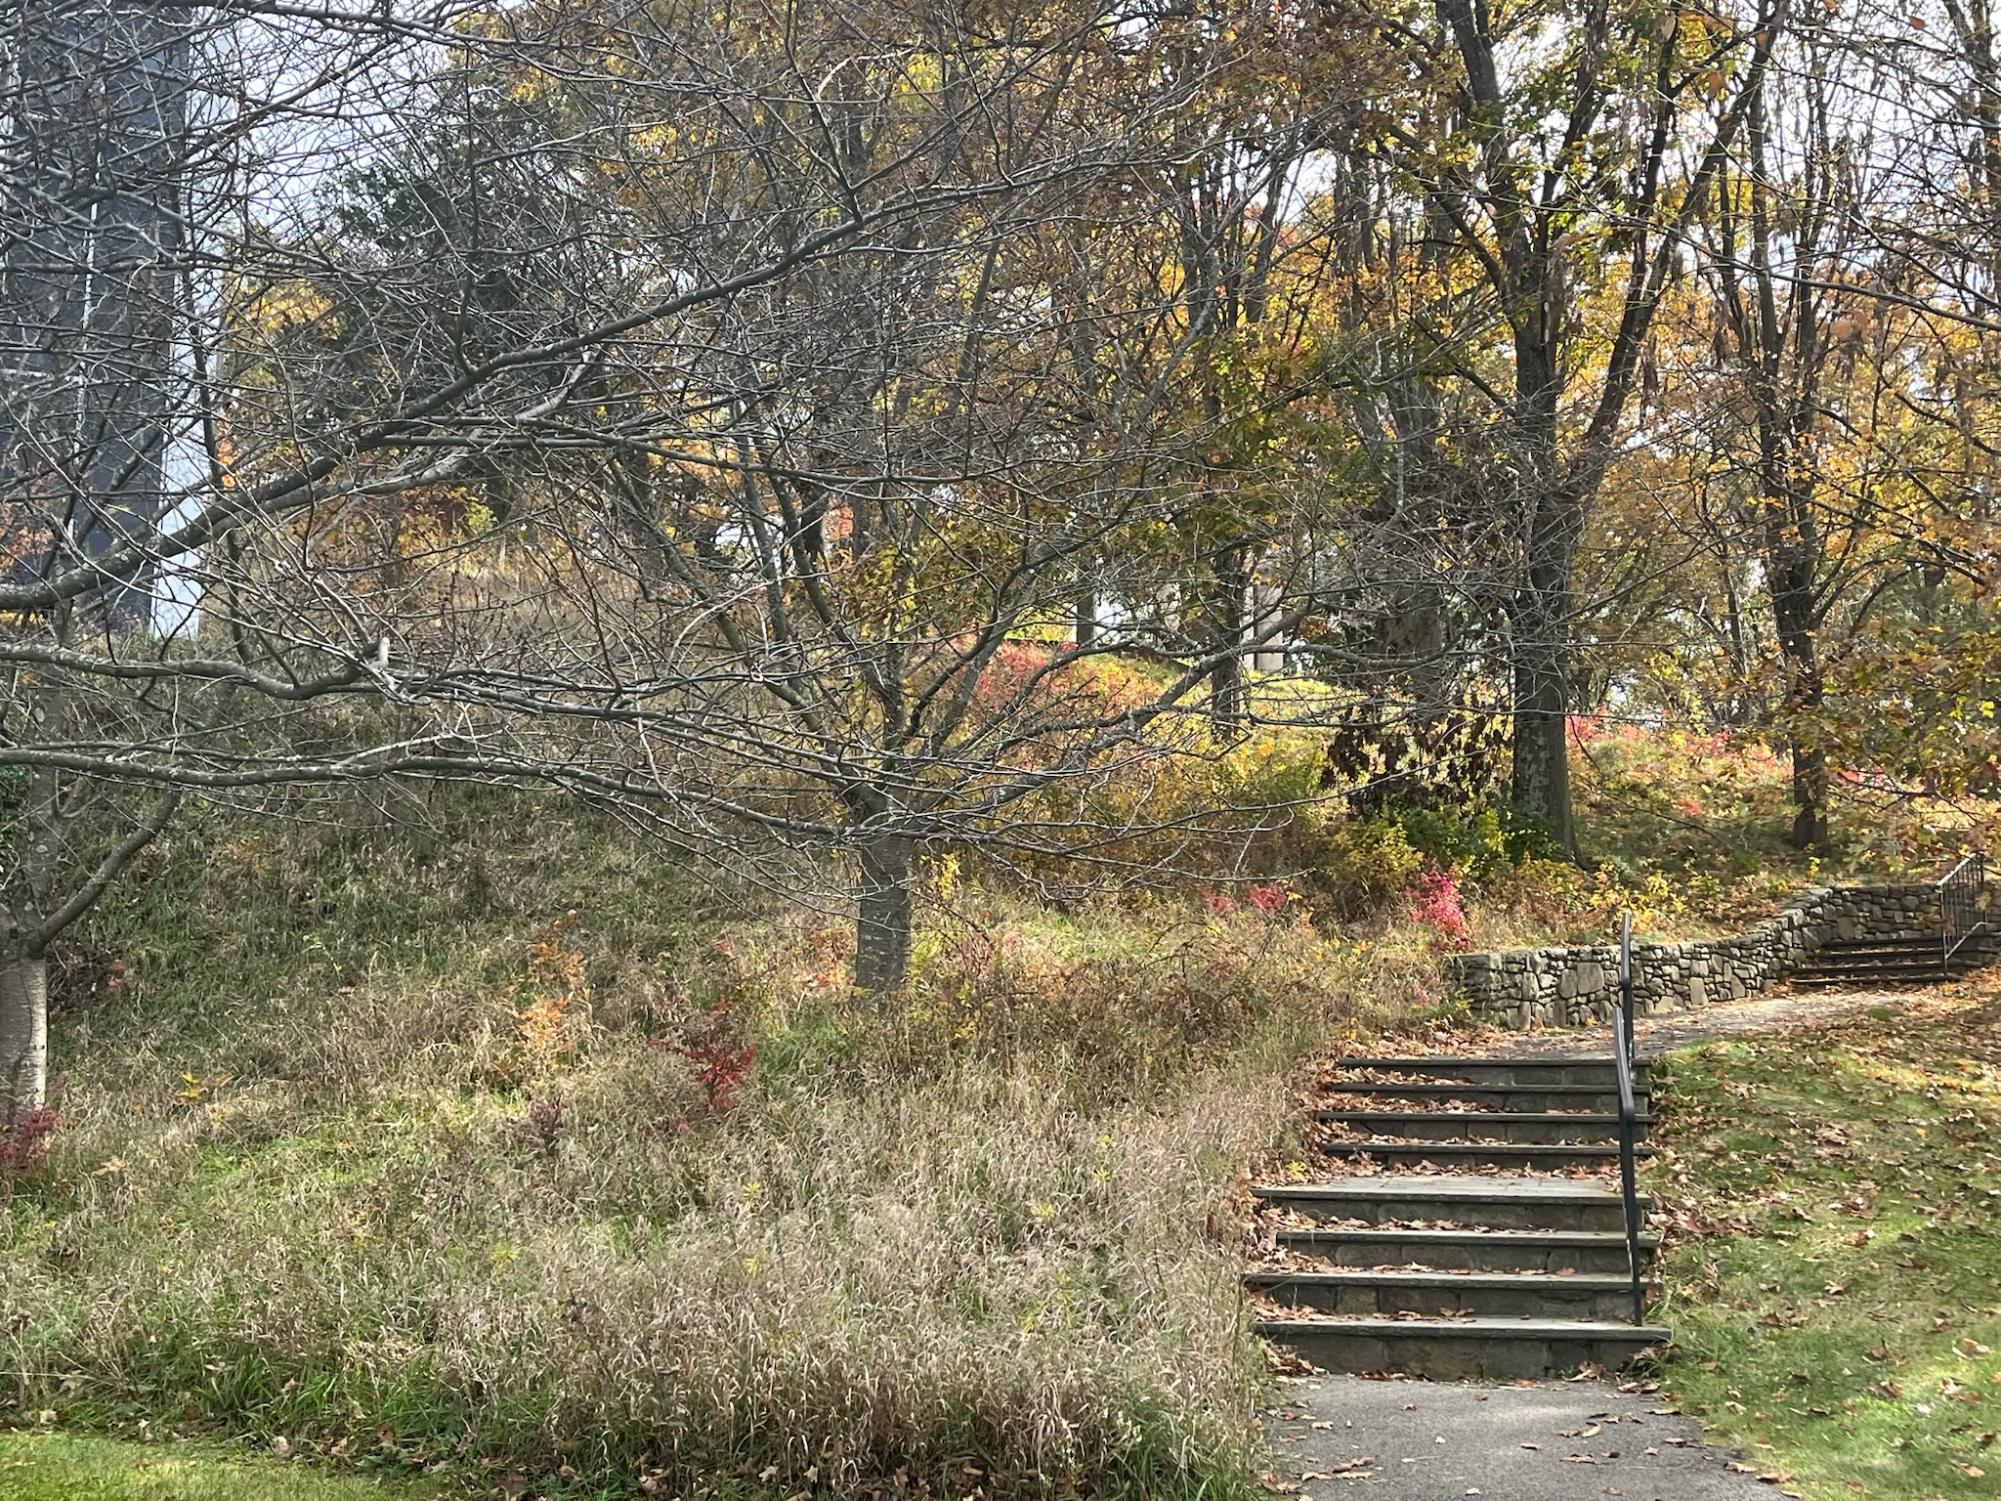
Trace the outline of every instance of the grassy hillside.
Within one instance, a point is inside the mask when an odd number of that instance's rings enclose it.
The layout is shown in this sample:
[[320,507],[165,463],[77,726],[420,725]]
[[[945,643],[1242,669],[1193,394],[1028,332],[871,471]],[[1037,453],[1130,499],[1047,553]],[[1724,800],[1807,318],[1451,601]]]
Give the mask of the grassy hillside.
[[414,837],[328,823],[276,833],[214,819],[179,836],[96,916],[59,971],[57,1127],[48,1158],[0,1199],[0,1350],[11,1406],[83,1427],[171,1425],[249,1435],[331,1463],[441,1472],[461,1489],[594,1498],[717,1483],[790,1495],[814,1483],[1169,1496],[1246,1490],[1262,1364],[1234,1297],[1235,1251],[1223,1206],[1240,1167],[1281,1132],[1294,1070],[1351,1028],[1409,1022],[1436,991],[1435,956],[1421,933],[1370,946],[1316,930],[1298,901],[1189,900],[1056,913],[993,892],[950,891],[922,937],[914,997],[893,1019],[857,1012],[845,997],[846,925],[727,885],[564,809],[501,798],[457,803]]
[[1972,1500],[1993,1495],[2001,1467],[2001,1355],[2001,1261],[1994,1236],[2001,1199],[2001,987],[1990,974],[1941,996],[1911,995],[1873,1015],[1790,1036],[1713,1044],[1668,1058],[1664,1157],[1656,1168],[1678,1220],[1665,1271],[1677,1348],[1665,1376],[1684,1404],[1795,1492],[1823,1501],[1860,1497]]
[[1807,854],[1785,841],[1790,824],[1790,764],[1783,753],[1754,736],[1579,720],[1574,727],[1576,785],[1585,849],[1628,880],[1657,873],[1694,880],[1698,902],[1748,883],[1790,886],[1806,879],[1852,880],[1895,878],[1928,871],[1971,846],[1989,843],[2001,824],[2001,807],[1990,799],[1932,796],[1874,775],[1839,773],[1829,796],[1832,849]]
[[[1821,868],[1778,850],[1783,768],[1755,746],[1617,731],[1595,737],[1583,778],[1593,870],[1554,865],[1496,815],[1302,816],[1245,852],[1258,883],[1181,884],[1056,908],[942,862],[931,872],[910,997],[888,1016],[848,999],[849,927],[812,871],[749,887],[554,801],[443,793],[390,828],[361,804],[288,825],[208,815],[161,843],[56,957],[57,1125],[45,1161],[0,1174],[0,1409],[37,1428],[242,1436],[342,1470],[432,1475],[450,1491],[574,1498],[684,1493],[697,1484],[789,1497],[815,1485],[1178,1496],[1250,1493],[1264,1365],[1239,1309],[1231,1196],[1245,1164],[1284,1150],[1289,1098],[1308,1061],[1357,1033],[1410,1028],[1444,1009],[1437,961],[1452,948],[1602,936],[1629,903],[1650,932],[1687,932],[1755,916]],[[1938,807],[1870,820],[1844,804],[1845,870],[1924,869],[1951,836]],[[150,1495],[131,1464],[119,1497]]]

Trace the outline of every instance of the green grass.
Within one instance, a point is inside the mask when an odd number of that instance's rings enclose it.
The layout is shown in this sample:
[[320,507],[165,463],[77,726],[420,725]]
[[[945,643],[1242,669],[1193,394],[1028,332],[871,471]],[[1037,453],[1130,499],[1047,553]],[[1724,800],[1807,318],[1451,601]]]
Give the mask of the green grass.
[[187,1442],[140,1444],[69,1432],[0,1432],[0,1496],[9,1501],[428,1501],[439,1494],[434,1487],[418,1482],[389,1483],[349,1477],[332,1477],[277,1459],[247,1459],[211,1445]]
[[1711,1044],[1669,1055],[1663,1156],[1653,1172],[1678,1224],[1665,1265],[1665,1319],[1676,1333],[1665,1379],[1675,1396],[1753,1464],[1817,1501],[1862,1496],[1894,1501],[1971,1501],[2001,1494],[2001,1172],[2001,1005],[1990,993],[1914,997],[1860,1019],[1782,1037]]

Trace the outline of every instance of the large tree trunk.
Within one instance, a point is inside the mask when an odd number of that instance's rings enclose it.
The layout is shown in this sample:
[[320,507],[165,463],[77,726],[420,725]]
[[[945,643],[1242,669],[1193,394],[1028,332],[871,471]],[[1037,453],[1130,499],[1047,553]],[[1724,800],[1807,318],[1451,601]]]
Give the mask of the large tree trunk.
[[20,1111],[42,1105],[46,1097],[47,1048],[46,960],[40,955],[13,954],[0,959],[0,1129],[11,1130]]
[[1211,671],[1209,713],[1217,730],[1227,735],[1241,734],[1248,708],[1245,669],[1241,648],[1245,639],[1249,605],[1249,573],[1242,547],[1227,548],[1217,568],[1214,626],[1215,636],[1207,645],[1214,650],[1228,652]]
[[909,839],[884,836],[861,845],[856,957],[854,971],[855,990],[882,1005],[896,996],[907,982],[911,949],[914,873],[914,857]]
[[1790,842],[1799,849],[1822,849],[1828,842],[1828,771],[1826,751],[1818,742],[1816,723],[1824,698],[1824,681],[1819,662],[1815,632],[1813,589],[1815,535],[1802,518],[1781,524],[1786,532],[1774,538],[1768,563],[1775,622],[1785,668],[1788,735],[1792,764],[1792,794],[1795,816]]
[[1817,746],[1806,746],[1795,740],[1793,747],[1793,796],[1796,813],[1790,842],[1796,847],[1805,850],[1825,850],[1830,838],[1827,812],[1828,764],[1825,750]]
[[[60,814],[58,777],[51,768],[37,767],[29,769],[18,819],[11,830],[14,865],[7,891],[0,893],[0,1125],[10,1129],[20,1109],[42,1105],[46,1089],[47,1018],[45,949],[50,937],[46,929],[57,859]],[[43,684],[27,691],[25,720],[39,734],[46,734],[51,722],[51,691]]]
[[1536,488],[1530,499],[1523,577],[1511,617],[1513,699],[1511,804],[1515,811],[1541,824],[1553,842],[1571,859],[1578,855],[1568,767],[1568,715],[1572,701],[1568,673],[1575,548],[1584,522],[1583,498],[1556,485],[1554,376],[1539,375],[1525,352],[1517,355],[1524,370],[1525,406],[1532,408],[1524,469]]
[[[1513,670],[1515,700],[1511,732],[1512,764],[1510,803],[1515,812],[1538,822],[1566,855],[1576,856],[1577,846],[1568,769],[1568,689],[1562,647],[1541,638],[1516,646]],[[1517,631],[1526,624],[1533,630],[1548,624],[1526,610],[1517,616]]]

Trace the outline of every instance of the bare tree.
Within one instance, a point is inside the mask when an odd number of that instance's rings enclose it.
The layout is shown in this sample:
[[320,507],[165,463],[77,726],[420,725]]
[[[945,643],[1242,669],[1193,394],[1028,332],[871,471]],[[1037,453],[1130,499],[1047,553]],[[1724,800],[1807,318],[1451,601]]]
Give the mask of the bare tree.
[[[72,0],[17,22],[8,57],[6,488],[10,569],[0,587],[0,662],[9,674],[0,762],[23,790],[11,808],[1,1037],[10,1103],[40,1098],[45,950],[189,796],[254,801],[286,788],[416,777],[545,782],[740,854],[784,844],[845,850],[859,863],[858,985],[883,997],[902,984],[921,852],[949,841],[1090,859],[1100,833],[1041,794],[1187,747],[1204,685],[1237,656],[1283,644],[1322,586],[1310,507],[1264,530],[1273,559],[1257,627],[1166,628],[1138,603],[1201,584],[1209,562],[1174,523],[1190,452],[1219,414],[1090,391],[1094,331],[1107,321],[1132,183],[1170,167],[1171,117],[1230,65],[1163,70],[1164,31],[1117,6],[1031,5],[971,18],[945,4],[460,14],[448,4],[299,16],[254,2],[134,13],[134,0]],[[1066,632],[1081,571],[1115,555],[1122,582],[1095,640]],[[111,201],[138,205],[109,261],[64,239]],[[1188,325],[1185,289],[1164,286],[1140,315]],[[97,173],[48,174],[50,139]],[[122,829],[82,814],[111,804],[134,809]]]

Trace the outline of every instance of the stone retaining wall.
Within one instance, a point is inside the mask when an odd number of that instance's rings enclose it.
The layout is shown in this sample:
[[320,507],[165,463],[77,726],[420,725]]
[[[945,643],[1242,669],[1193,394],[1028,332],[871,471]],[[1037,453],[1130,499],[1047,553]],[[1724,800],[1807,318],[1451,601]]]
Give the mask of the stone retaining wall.
[[[1675,943],[1634,944],[1634,1007],[1639,1014],[1692,1008],[1758,994],[1796,971],[1815,950],[1828,942],[1930,935],[1939,932],[1935,887],[1927,883],[1806,889],[1776,914],[1737,936]],[[1456,956],[1448,963],[1447,980],[1467,1000],[1474,1018],[1518,1029],[1585,1025],[1609,1019],[1618,991],[1618,945],[1596,945],[1478,953]]]

